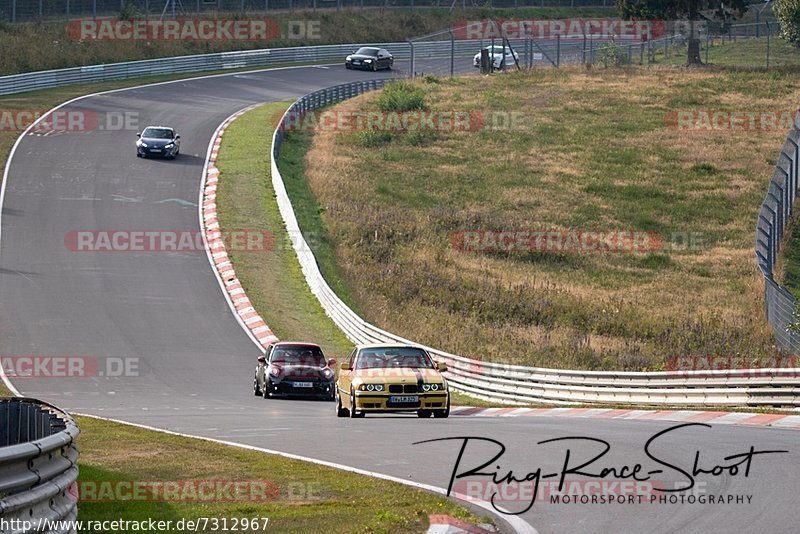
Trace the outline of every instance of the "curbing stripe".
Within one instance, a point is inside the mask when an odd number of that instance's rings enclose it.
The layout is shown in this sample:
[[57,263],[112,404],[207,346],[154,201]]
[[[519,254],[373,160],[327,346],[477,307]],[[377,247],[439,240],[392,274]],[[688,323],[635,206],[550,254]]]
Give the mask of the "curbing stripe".
[[710,411],[619,409],[548,408],[488,408],[464,406],[454,406],[451,410],[451,417],[528,417],[573,418],[614,419],[618,420],[701,423],[758,427],[772,427],[784,429],[800,429],[800,415],[768,414]]

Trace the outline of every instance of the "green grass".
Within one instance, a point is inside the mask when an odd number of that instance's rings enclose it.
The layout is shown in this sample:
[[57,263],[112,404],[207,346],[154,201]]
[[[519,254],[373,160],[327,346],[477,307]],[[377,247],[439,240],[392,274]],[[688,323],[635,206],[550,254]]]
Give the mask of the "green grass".
[[[735,41],[716,39],[709,42],[701,40],[701,60],[705,63],[717,66],[762,69],[767,67],[766,56],[767,48],[767,37],[754,38],[739,39]],[[769,69],[788,69],[788,72],[796,72],[800,64],[800,51],[797,47],[774,35],[769,40]],[[655,49],[653,64],[684,65],[687,59],[687,48],[685,44],[671,46],[666,48],[662,45]],[[639,63],[639,49],[634,48],[633,61]],[[645,61],[647,64],[647,51],[645,51]]]
[[[446,514],[474,523],[490,521],[475,516],[464,508],[445,498],[398,484],[349,473],[313,464],[200,440],[169,435],[87,417],[76,417],[81,433],[77,443],[81,454],[79,482],[85,488],[97,487],[97,483],[116,483],[122,481],[258,481],[266,487],[278,490],[275,499],[256,501],[203,502],[152,500],[81,501],[79,505],[79,520],[171,520],[209,518],[269,518],[268,532],[339,532],[408,533],[425,531],[429,514]],[[246,532],[264,532],[260,528],[240,530]],[[199,532],[219,532],[210,527]]]
[[[409,38],[446,30],[453,22],[491,17],[502,18],[528,18],[607,17],[616,15],[615,8],[524,8],[507,10],[479,8],[450,12],[447,8],[437,9],[370,9],[366,10],[270,12],[267,17],[276,21],[283,35],[280,39],[262,42],[256,41],[77,41],[68,36],[66,22],[57,21],[40,24],[9,24],[0,22],[0,50],[14,50],[13,54],[0,54],[0,75],[24,72],[175,56],[253,49],[345,43],[402,42]],[[319,38],[287,39],[286,32],[289,21],[319,21]],[[263,13],[248,14],[219,14],[221,18],[265,18]]]
[[325,207],[316,202],[305,178],[305,158],[311,139],[310,134],[300,131],[287,131],[279,157],[279,166],[288,195],[291,200],[300,227],[317,260],[321,272],[326,281],[337,295],[357,313],[361,313],[357,302],[350,292],[349,286],[345,283],[336,261],[336,247],[330,236],[321,216],[325,211]]
[[778,264],[775,269],[776,278],[796,297],[800,298],[800,232],[797,227],[797,217],[793,216],[790,220],[789,225],[786,230],[780,252]]
[[[336,246],[335,262],[366,320],[416,341],[470,357],[549,367],[644,370],[662,370],[666,356],[774,352],[773,340],[763,316],[762,289],[751,258],[754,220],[786,131],[677,131],[667,126],[666,117],[677,110],[719,110],[734,111],[791,109],[799,95],[790,75],[708,69],[589,70],[565,69],[417,83],[425,92],[425,106],[431,110],[518,111],[527,118],[516,131],[440,132],[421,145],[398,133],[367,149],[360,134],[316,134],[304,163],[313,198],[295,200],[296,209],[317,215]],[[465,253],[451,248],[451,233],[471,229],[561,229],[650,231],[660,236],[663,246],[648,253]],[[377,108],[380,95],[368,94],[340,105],[342,110]],[[698,235],[693,247],[681,248],[681,236]],[[289,140],[285,149],[301,151],[308,145]]]
[[[271,103],[258,108],[242,116],[226,130],[217,164],[220,172],[217,200],[220,223],[223,230],[265,230],[277,237],[274,250],[255,252],[229,250],[229,256],[248,296],[278,337],[282,339],[311,341],[319,343],[328,355],[339,359],[348,355],[353,346],[324,312],[308,287],[288,238],[277,204],[271,182],[269,148],[276,118],[288,107],[288,103]],[[316,236],[314,229],[308,240]]]

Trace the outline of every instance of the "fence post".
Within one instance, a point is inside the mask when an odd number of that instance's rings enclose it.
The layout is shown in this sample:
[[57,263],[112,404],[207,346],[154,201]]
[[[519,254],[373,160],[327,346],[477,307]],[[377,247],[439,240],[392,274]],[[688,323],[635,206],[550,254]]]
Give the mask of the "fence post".
[[[97,0],[93,0],[92,9],[92,17],[93,21],[96,21],[97,15]],[[67,0],[67,8],[69,11],[69,0]]]
[[11,22],[14,23],[16,22],[16,4],[17,0],[12,0],[12,9]]
[[39,0],[38,5],[38,17],[39,23],[43,23],[43,0]]
[[70,19],[70,0],[66,0],[66,19],[68,23]]
[[412,80],[415,78],[414,63],[414,50],[413,41],[408,41],[410,48],[411,55],[410,62],[411,78]]
[[770,46],[770,42],[771,28],[769,23],[767,20],[766,24],[767,28],[766,45],[766,66],[767,70],[769,68]]
[[556,68],[560,67],[560,55],[561,47],[560,38],[560,34],[557,34],[557,39],[556,60]]
[[450,36],[451,45],[450,56],[450,76],[453,77],[454,75],[454,65],[455,41],[453,32],[452,25],[448,29]]

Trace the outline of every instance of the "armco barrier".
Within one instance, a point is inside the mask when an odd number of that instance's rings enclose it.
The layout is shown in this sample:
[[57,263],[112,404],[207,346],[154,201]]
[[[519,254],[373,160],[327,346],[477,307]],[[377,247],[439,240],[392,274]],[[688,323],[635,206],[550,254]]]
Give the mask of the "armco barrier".
[[[448,380],[454,388],[481,399],[510,404],[543,402],[558,404],[584,403],[713,406],[800,406],[800,369],[779,369],[655,372],[596,372],[546,369],[478,361],[426,347],[437,358],[448,363]],[[312,251],[302,236],[277,163],[284,132],[280,125],[273,134],[271,174],[280,212],[290,236],[306,281],[326,312],[353,343],[384,342],[413,343],[408,340],[378,328],[359,317],[334,293],[321,274]],[[383,86],[385,81],[369,81],[341,85],[314,92],[299,99],[287,110],[287,114],[317,109]],[[795,155],[793,177],[797,178],[797,151]]]
[[[69,521],[77,518],[77,492],[76,488],[78,451],[74,444],[80,430],[68,414],[50,405],[34,399],[20,398],[0,399],[0,534],[25,534],[32,532],[70,533],[75,531],[57,529],[52,521]],[[22,520],[33,523],[33,528],[9,530],[2,530],[12,520]],[[49,528],[43,527],[45,521],[49,522]]]
[[[34,72],[0,77],[0,95],[5,95],[81,83],[113,81],[137,77],[257,67],[266,67],[291,64],[313,64],[337,62],[344,63],[344,58],[360,46],[356,43],[299,47],[272,48],[164,58]],[[415,57],[419,59],[451,57],[451,41],[415,42],[414,49]],[[383,43],[378,46],[389,49],[398,60],[410,59],[411,47],[407,42],[397,43]],[[455,42],[454,53],[458,56],[477,53],[483,42],[464,40]]]
[[800,352],[800,317],[796,316],[798,301],[790,292],[775,281],[773,271],[783,237],[793,211],[793,205],[798,192],[798,185],[800,180],[798,163],[800,159],[800,131],[797,126],[800,114],[796,114],[793,126],[779,154],[768,189],[757,218],[755,255],[758,266],[764,277],[765,289],[765,304],[767,319],[773,330],[777,345],[795,353]]

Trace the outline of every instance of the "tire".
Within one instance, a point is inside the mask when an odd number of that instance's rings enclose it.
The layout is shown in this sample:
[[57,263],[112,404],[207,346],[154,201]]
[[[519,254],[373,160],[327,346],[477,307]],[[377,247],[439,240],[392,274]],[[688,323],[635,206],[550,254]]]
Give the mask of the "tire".
[[349,415],[349,410],[343,408],[341,404],[341,397],[337,394],[335,394],[336,408],[336,415],[341,418],[344,417],[348,417]]
[[434,410],[433,413],[434,418],[445,418],[449,417],[450,409],[450,398],[448,393],[448,400],[447,398],[446,408],[443,410]]
[[377,72],[378,70],[378,65],[376,60],[372,65],[372,70],[373,72]]
[[260,388],[259,389],[257,378],[254,377],[254,395],[257,396],[261,396],[262,394]]
[[361,418],[365,417],[365,412],[357,412],[355,408],[355,397],[354,390],[351,389],[350,395],[351,401],[351,406],[349,410],[349,414],[350,418]]
[[345,66],[347,70],[351,70],[352,68],[352,66],[348,64],[345,64]]
[[432,411],[428,410],[418,410],[416,415],[420,418],[428,418],[432,415]]

